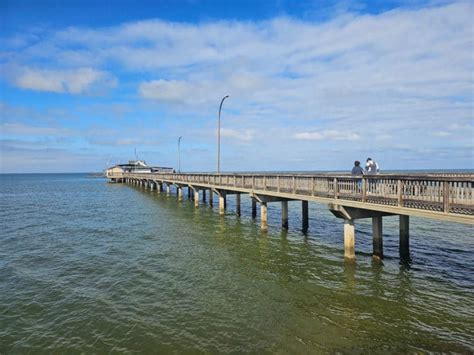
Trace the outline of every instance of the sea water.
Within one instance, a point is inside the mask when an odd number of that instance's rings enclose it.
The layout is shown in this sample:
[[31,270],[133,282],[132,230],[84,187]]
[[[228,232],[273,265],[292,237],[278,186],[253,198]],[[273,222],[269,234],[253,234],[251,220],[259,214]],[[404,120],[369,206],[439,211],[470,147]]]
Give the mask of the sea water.
[[306,353],[368,351],[377,352],[474,351],[474,238],[472,226],[418,218],[410,218],[410,262],[400,260],[398,253],[398,217],[384,217],[384,261],[373,261],[370,220],[356,221],[356,263],[345,262],[343,256],[343,223],[332,215],[323,204],[310,203],[310,225],[307,233],[301,232],[301,203],[289,202],[289,231],[280,229],[280,203],[269,203],[269,232],[260,232],[258,220],[252,220],[250,199],[242,197],[242,217],[235,215],[234,197],[228,197],[226,216],[220,217],[216,208],[203,203],[196,209],[193,201],[178,202],[176,197],[123,184],[115,184],[83,174],[0,175],[0,353],[133,352],[179,353],[200,352]]

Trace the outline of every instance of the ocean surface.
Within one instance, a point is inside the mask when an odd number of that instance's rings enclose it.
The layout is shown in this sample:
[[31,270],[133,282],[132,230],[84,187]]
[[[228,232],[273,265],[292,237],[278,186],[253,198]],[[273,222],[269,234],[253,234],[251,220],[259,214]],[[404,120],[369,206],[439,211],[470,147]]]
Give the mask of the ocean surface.
[[398,218],[384,217],[384,261],[372,260],[371,220],[356,222],[356,263],[345,262],[343,256],[343,223],[331,215],[324,204],[310,204],[310,227],[308,233],[301,232],[300,202],[289,202],[290,228],[287,232],[280,229],[280,204],[269,204],[269,232],[260,232],[258,219],[252,221],[250,201],[242,197],[242,217],[235,216],[234,197],[229,197],[225,218],[205,203],[195,210],[192,201],[178,202],[176,197],[122,184],[114,184],[83,174],[34,174],[30,175],[0,175],[0,353],[77,353],[138,352],[157,353],[222,352],[281,353],[450,352],[472,353],[474,349],[474,231],[472,226],[411,217],[411,261],[401,261],[398,254]]

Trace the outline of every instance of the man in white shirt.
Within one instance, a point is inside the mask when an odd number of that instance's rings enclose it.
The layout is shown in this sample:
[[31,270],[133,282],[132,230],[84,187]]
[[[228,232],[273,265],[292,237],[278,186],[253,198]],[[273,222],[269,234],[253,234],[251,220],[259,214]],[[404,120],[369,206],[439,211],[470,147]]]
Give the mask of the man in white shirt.
[[378,164],[369,157],[368,159],[367,157],[366,165],[365,169],[366,169],[368,175],[374,175],[378,174],[379,170]]

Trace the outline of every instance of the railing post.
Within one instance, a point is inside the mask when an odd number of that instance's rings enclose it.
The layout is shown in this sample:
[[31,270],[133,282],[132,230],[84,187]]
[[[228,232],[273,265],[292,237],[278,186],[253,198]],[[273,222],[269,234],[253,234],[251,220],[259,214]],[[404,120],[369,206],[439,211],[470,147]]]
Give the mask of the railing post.
[[363,177],[362,180],[362,202],[364,202],[366,201],[367,191],[367,182],[368,184],[367,178]]
[[268,190],[267,189],[266,184],[266,175],[264,175],[263,180],[264,187],[264,191]]
[[277,192],[280,192],[281,191],[280,186],[280,176],[277,176]]
[[315,196],[315,182],[316,178],[314,177],[312,177],[312,196]]
[[445,213],[449,213],[449,181],[444,181],[443,184],[443,212]]
[[296,194],[296,179],[294,175],[293,178],[293,194]]
[[400,178],[397,183],[398,184],[397,189],[398,187],[398,206],[402,207],[403,205],[403,182]]
[[252,178],[252,190],[255,190],[255,175],[253,175]]
[[338,183],[337,178],[334,178],[333,181],[334,198],[335,199],[339,198],[338,197]]

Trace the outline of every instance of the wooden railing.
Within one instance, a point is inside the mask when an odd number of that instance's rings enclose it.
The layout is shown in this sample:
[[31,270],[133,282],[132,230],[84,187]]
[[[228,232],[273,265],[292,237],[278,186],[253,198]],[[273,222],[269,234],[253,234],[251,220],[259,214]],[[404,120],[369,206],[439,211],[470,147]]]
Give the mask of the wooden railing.
[[203,186],[223,189],[232,188],[243,191],[256,191],[260,193],[265,192],[272,195],[294,195],[295,199],[306,196],[334,199],[344,201],[352,201],[433,211],[452,214],[474,215],[474,174],[459,174],[455,176],[413,175],[383,175],[356,177],[345,175],[316,174],[316,175],[294,174],[176,174],[164,173],[142,174],[125,173],[121,177],[136,178],[134,179],[163,181],[177,184]]

